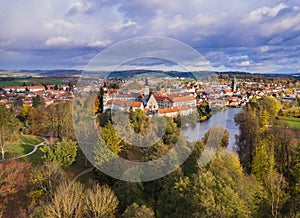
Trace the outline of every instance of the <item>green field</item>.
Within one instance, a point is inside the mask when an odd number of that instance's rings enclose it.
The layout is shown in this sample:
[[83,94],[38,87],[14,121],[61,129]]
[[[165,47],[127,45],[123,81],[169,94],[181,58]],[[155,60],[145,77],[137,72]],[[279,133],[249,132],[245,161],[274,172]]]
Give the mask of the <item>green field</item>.
[[75,78],[68,78],[42,77],[34,77],[30,78],[26,77],[13,77],[13,80],[11,81],[0,81],[0,88],[2,88],[6,86],[20,86],[24,85],[24,82],[27,85],[34,85],[51,84],[59,84],[57,85],[63,84],[62,80],[67,80],[71,81]]
[[284,121],[288,123],[289,127],[295,130],[300,130],[300,118],[290,117],[280,117],[280,120]]

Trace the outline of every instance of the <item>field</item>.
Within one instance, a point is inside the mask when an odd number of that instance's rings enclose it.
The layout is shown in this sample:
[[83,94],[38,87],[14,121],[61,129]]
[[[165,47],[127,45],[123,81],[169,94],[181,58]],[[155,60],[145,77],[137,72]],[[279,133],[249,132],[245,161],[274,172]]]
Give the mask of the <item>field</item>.
[[290,117],[280,117],[280,120],[282,120],[288,123],[289,127],[295,130],[300,130],[300,118]]
[[66,78],[48,77],[13,77],[9,78],[12,80],[4,80],[4,78],[3,76],[1,80],[1,75],[0,78],[0,88],[2,88],[6,86],[21,86],[25,84],[28,85],[33,85],[52,84],[56,85],[55,84],[59,85],[65,83],[65,81],[72,81],[75,79],[73,78]]

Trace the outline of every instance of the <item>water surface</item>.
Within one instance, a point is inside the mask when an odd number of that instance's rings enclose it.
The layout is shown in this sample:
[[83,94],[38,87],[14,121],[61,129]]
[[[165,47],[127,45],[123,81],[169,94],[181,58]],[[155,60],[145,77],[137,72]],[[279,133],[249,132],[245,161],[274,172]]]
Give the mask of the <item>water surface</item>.
[[213,114],[211,118],[203,122],[198,122],[195,127],[189,127],[183,130],[183,132],[187,140],[191,142],[196,141],[203,138],[205,133],[212,127],[215,126],[221,126],[225,128],[228,131],[229,135],[229,144],[228,149],[231,150],[235,150],[236,145],[236,141],[235,137],[239,134],[239,129],[234,120],[235,115],[239,113],[242,109],[243,108],[230,108],[230,109]]

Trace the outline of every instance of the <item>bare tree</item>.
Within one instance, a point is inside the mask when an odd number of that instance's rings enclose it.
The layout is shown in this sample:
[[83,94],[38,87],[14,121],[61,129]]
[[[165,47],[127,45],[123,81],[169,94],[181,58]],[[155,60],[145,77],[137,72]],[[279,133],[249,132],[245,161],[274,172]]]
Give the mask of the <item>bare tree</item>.
[[46,211],[47,217],[57,218],[61,218],[72,217],[72,218],[83,217],[84,211],[85,211],[84,200],[84,186],[80,183],[73,183],[69,184],[68,182],[64,181],[58,187],[55,193],[51,203],[46,207]]
[[87,216],[96,218],[97,217],[112,217],[118,205],[118,199],[108,186],[101,186],[97,184],[94,184],[92,188],[87,190],[86,202],[87,212]]

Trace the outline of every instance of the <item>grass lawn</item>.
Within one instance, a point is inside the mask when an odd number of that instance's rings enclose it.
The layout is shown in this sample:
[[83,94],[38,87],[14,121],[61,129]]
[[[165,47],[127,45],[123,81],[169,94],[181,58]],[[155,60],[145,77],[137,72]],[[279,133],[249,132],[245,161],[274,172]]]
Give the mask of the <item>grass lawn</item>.
[[5,156],[6,158],[10,158],[26,154],[32,151],[35,148],[31,145],[21,143],[16,142],[9,144],[9,146],[8,150],[5,154]]
[[300,118],[290,117],[280,117],[280,120],[282,120],[288,123],[289,127],[295,130],[300,130]]
[[6,158],[10,158],[20,156],[26,154],[30,152],[34,149],[34,145],[38,144],[44,141],[43,139],[35,136],[34,136],[23,135],[19,137],[19,139],[9,144],[7,153],[5,154]]
[[32,144],[34,144],[35,145],[40,143],[44,141],[43,139],[36,136],[30,135],[22,135],[19,140],[23,143]]
[[22,158],[22,160],[28,162],[32,163],[33,166],[38,166],[42,165],[44,160],[42,159],[43,153],[41,150],[41,147],[39,147],[36,152],[29,156]]

